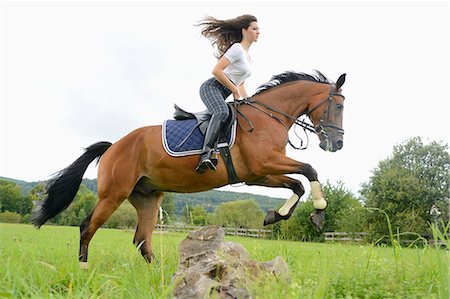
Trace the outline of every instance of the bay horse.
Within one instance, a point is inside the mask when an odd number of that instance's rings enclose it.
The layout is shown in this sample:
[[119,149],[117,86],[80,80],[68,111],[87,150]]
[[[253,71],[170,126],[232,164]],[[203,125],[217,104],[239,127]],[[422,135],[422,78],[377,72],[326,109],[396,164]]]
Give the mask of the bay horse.
[[[180,157],[173,157],[167,154],[162,145],[162,126],[139,127],[115,143],[101,142],[92,145],[86,149],[85,153],[68,167],[55,175],[47,184],[47,196],[32,214],[31,221],[38,228],[68,207],[73,200],[81,183],[82,177],[90,163],[96,159],[100,159],[98,169],[98,202],[93,210],[80,225],[80,237],[79,260],[81,267],[87,269],[89,243],[96,231],[127,198],[137,211],[138,221],[133,241],[149,264],[154,257],[151,244],[153,231],[157,223],[158,212],[165,192],[191,193],[204,191],[227,185],[229,181],[223,160],[219,157],[217,171],[200,174],[195,172],[199,157],[195,155]],[[323,196],[317,173],[311,165],[294,160],[286,156],[286,147],[289,140],[288,131],[294,124],[299,123],[298,117],[305,115],[311,120],[313,129],[320,139],[320,146],[323,150],[333,152],[343,148],[343,132],[342,125],[344,97],[341,92],[341,88],[345,81],[345,74],[341,75],[335,84],[319,72],[313,74],[286,72],[272,77],[271,81],[260,86],[254,96],[244,101],[239,106],[237,135],[231,154],[236,172],[240,181],[248,185],[253,185],[291,189],[293,194],[280,209],[268,211],[264,224],[271,224],[290,217],[305,190],[301,182],[285,174],[301,174],[309,180],[315,210],[311,215],[311,220],[320,228],[324,220],[324,212],[328,204]],[[250,131],[244,129],[246,123],[252,125],[254,129]]]

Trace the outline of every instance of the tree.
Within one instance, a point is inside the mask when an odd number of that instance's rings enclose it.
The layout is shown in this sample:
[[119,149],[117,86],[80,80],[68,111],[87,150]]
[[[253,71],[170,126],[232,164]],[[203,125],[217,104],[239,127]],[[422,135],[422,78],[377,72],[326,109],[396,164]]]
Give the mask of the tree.
[[31,190],[28,195],[32,201],[42,201],[45,199],[46,195],[46,187],[44,183],[38,183],[38,184],[34,186]]
[[173,193],[165,193],[163,201],[161,205],[162,208],[164,212],[164,223],[167,224],[173,222],[175,217],[175,206]]
[[126,201],[119,207],[107,221],[105,224],[105,227],[114,228],[132,228],[136,227],[137,223],[137,217],[135,208],[130,203]]
[[30,212],[32,208],[32,203],[29,197],[23,196],[22,195],[20,186],[13,182],[4,180],[0,180],[0,211],[8,211],[17,213],[21,215],[24,215]]
[[214,212],[214,224],[227,227],[248,228],[258,228],[262,227],[263,222],[264,218],[264,213],[254,199],[247,200],[241,200],[223,203],[216,208]]
[[203,206],[199,205],[198,205],[194,207],[191,213],[192,217],[193,225],[199,226],[203,226],[206,225],[207,218],[207,214],[208,214],[206,210]]
[[[364,184],[361,193],[364,197],[366,207],[381,209],[388,215],[395,230],[422,233],[428,231],[428,223],[443,220],[446,224],[449,220],[448,211],[448,201],[450,157],[447,151],[448,146],[434,141],[425,145],[420,137],[415,137],[395,147],[392,156],[380,162],[378,166],[374,171],[368,183]],[[376,236],[386,235],[388,231],[385,214],[375,211],[368,216],[368,222],[371,232]]]

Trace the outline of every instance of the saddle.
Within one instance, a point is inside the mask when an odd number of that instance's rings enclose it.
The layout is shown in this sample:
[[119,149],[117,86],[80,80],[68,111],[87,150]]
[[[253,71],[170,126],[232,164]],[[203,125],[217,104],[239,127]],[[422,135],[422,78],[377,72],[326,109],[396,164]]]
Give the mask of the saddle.
[[[236,124],[237,114],[232,102],[226,102],[230,113],[226,122],[216,143],[217,144],[216,148],[220,153],[226,166],[230,183],[235,184],[240,182],[235,171],[232,160],[230,150],[230,140],[234,138],[235,130],[232,129]],[[196,122],[196,125],[186,134],[184,138],[177,146],[180,147],[194,135],[198,128],[203,136],[204,136],[208,127],[210,119],[212,115],[208,110],[194,113],[185,111],[174,103],[175,110],[173,116],[175,120],[183,121],[190,120]]]
[[[197,123],[197,126],[200,130],[203,135],[206,133],[207,128],[209,124],[209,121],[212,115],[208,110],[192,113],[193,112],[188,112],[179,107],[178,105],[174,104],[175,112],[174,110],[173,118],[176,120],[182,120],[195,119]],[[231,131],[232,127],[236,120],[236,116],[237,114],[232,102],[226,102],[230,113],[228,118],[222,130],[222,135],[226,135]]]

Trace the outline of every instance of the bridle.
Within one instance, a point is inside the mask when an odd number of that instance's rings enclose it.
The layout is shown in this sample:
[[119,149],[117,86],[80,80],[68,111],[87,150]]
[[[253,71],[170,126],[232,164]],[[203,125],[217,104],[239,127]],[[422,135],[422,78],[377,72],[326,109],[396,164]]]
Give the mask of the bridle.
[[[241,100],[235,100],[234,105],[238,114],[248,123],[251,128],[246,131],[251,132],[255,129],[254,128],[251,122],[243,113],[239,111],[239,105],[246,104],[264,113],[277,121],[284,126],[287,131],[289,131],[289,129],[285,122],[277,116],[272,113],[273,112],[277,113],[293,121],[295,125],[297,125],[303,128],[305,132],[308,131],[329,138],[326,128],[336,129],[338,134],[344,134],[344,129],[330,121],[329,108],[334,96],[338,96],[345,99],[345,96],[338,92],[333,90],[337,90],[336,85],[334,84],[330,84],[330,90],[327,98],[317,104],[310,110],[297,117],[288,114],[263,103],[253,100],[253,98],[248,98]],[[317,126],[315,126],[299,119],[301,115],[305,114],[309,118],[313,112],[325,103],[327,105]],[[294,146],[292,142],[288,138],[288,143],[295,149],[306,149],[308,145],[303,146],[303,140],[301,146],[299,147]],[[270,113],[266,110],[272,111]]]
[[327,105],[319,121],[318,125],[314,127],[315,129],[315,133],[319,135],[322,134],[328,137],[327,133],[325,129],[330,128],[337,130],[337,133],[344,134],[344,129],[341,127],[335,124],[330,121],[329,112],[329,108],[334,96],[338,96],[343,98],[345,101],[345,96],[338,92],[333,92],[333,87],[337,87],[333,84],[330,85],[330,90],[328,98],[320,102],[305,114],[310,117],[312,113],[318,108],[325,103]]

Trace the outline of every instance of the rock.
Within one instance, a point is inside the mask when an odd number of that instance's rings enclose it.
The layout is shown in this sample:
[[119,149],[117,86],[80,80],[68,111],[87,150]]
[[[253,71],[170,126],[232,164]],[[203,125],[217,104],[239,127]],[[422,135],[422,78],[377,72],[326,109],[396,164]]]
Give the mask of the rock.
[[208,226],[190,233],[180,244],[180,261],[179,268],[172,278],[174,285],[174,298],[208,298],[212,296],[219,298],[252,298],[249,291],[248,287],[260,281],[264,283],[267,279],[275,279],[290,282],[290,276],[287,264],[281,257],[277,257],[273,260],[268,262],[261,262],[250,260],[247,252],[242,245],[232,242],[224,242],[224,229],[214,226]]

